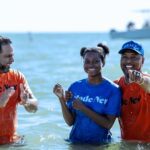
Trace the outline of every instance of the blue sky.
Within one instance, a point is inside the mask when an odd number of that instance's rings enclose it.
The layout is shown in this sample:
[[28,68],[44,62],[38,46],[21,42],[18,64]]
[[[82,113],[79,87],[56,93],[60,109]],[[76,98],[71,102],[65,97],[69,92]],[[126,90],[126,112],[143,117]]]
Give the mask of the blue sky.
[[0,32],[42,32],[81,32],[79,31],[86,32],[86,31],[93,32],[108,31],[112,28],[117,28],[115,29],[121,30],[125,29],[127,22],[133,20],[139,28],[143,22],[145,15],[136,10],[146,9],[150,9],[150,0],[0,0],[1,7],[0,10]]

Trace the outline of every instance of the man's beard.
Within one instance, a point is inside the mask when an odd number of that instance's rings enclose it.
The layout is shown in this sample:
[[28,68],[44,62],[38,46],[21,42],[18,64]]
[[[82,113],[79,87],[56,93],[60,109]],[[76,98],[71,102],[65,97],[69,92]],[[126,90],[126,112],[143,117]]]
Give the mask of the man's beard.
[[127,70],[123,70],[124,75],[127,82],[129,81],[129,74]]
[[10,66],[5,66],[1,64],[0,65],[0,71],[4,73],[8,72],[10,68]]

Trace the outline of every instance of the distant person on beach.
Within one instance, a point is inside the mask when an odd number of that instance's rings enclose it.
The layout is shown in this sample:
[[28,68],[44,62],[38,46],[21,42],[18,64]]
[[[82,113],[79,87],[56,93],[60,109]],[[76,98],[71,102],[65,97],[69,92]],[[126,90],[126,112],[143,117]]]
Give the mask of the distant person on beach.
[[10,39],[0,36],[0,145],[4,144],[8,144],[18,142],[23,138],[16,133],[17,121],[17,105],[19,104],[23,105],[28,112],[36,112],[37,110],[37,101],[35,97],[33,95],[24,76],[21,72],[11,69],[10,70],[10,66],[14,61],[14,53],[11,44],[12,43]]
[[125,43],[124,43],[120,51],[119,50],[119,54],[121,54],[121,58],[120,65],[124,75],[119,79],[115,81],[120,87],[122,91],[122,105],[121,116],[119,120],[120,124],[121,131],[121,135],[122,139],[127,140],[141,141],[146,142],[150,142],[150,75],[142,72],[142,67],[144,63],[144,50],[142,46],[140,44],[133,41],[129,41]]
[[[111,141],[111,135],[110,130],[116,118],[120,115],[121,105],[121,96],[119,87],[114,83],[106,78],[102,76],[102,68],[105,64],[105,56],[110,52],[107,46],[100,43],[98,47],[90,48],[85,48],[85,47],[81,49],[80,54],[83,59],[83,63],[84,69],[88,76],[87,78],[75,82],[70,86],[68,91],[64,94],[63,87],[59,84],[55,84],[53,91],[59,99],[61,105],[63,116],[65,121],[69,126],[73,126],[68,140],[72,143],[81,143],[98,144],[107,143]],[[67,98],[70,97],[70,99]]]

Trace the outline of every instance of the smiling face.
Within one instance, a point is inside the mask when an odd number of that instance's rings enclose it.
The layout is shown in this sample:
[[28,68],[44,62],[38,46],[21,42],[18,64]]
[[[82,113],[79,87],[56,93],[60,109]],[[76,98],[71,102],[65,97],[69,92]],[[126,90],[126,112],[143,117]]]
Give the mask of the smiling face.
[[132,50],[126,50],[121,56],[121,58],[120,65],[123,72],[126,77],[128,78],[129,74],[128,76],[128,70],[134,70],[141,71],[142,66],[144,62],[144,58],[140,55]]
[[0,71],[2,71],[3,72],[4,71],[5,73],[5,71],[9,69],[11,64],[15,61],[14,60],[13,56],[14,56],[12,47],[8,44],[4,45],[2,45],[0,55]]
[[100,77],[101,73],[101,69],[103,65],[102,60],[98,52],[87,52],[84,57],[84,69],[86,73],[87,73],[89,78]]

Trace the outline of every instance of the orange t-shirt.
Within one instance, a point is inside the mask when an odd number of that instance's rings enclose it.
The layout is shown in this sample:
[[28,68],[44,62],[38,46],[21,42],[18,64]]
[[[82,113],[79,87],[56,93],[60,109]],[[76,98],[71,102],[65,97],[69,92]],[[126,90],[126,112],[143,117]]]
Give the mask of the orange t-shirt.
[[139,85],[135,83],[131,83],[129,84],[125,83],[125,78],[123,77],[122,76],[119,80],[115,81],[121,88],[122,92],[122,103],[121,116],[119,119],[120,126],[121,130],[121,135],[122,139],[129,140],[135,140],[147,142],[150,142],[150,93],[145,92],[143,88]]
[[10,72],[4,73],[0,73],[0,97],[6,88],[14,86],[15,92],[9,100],[5,107],[4,108],[0,108],[0,144],[5,144],[15,142],[18,138],[18,137],[16,133],[17,121],[17,105],[20,101],[20,83],[26,83],[25,77],[20,72],[13,70],[8,71]]

